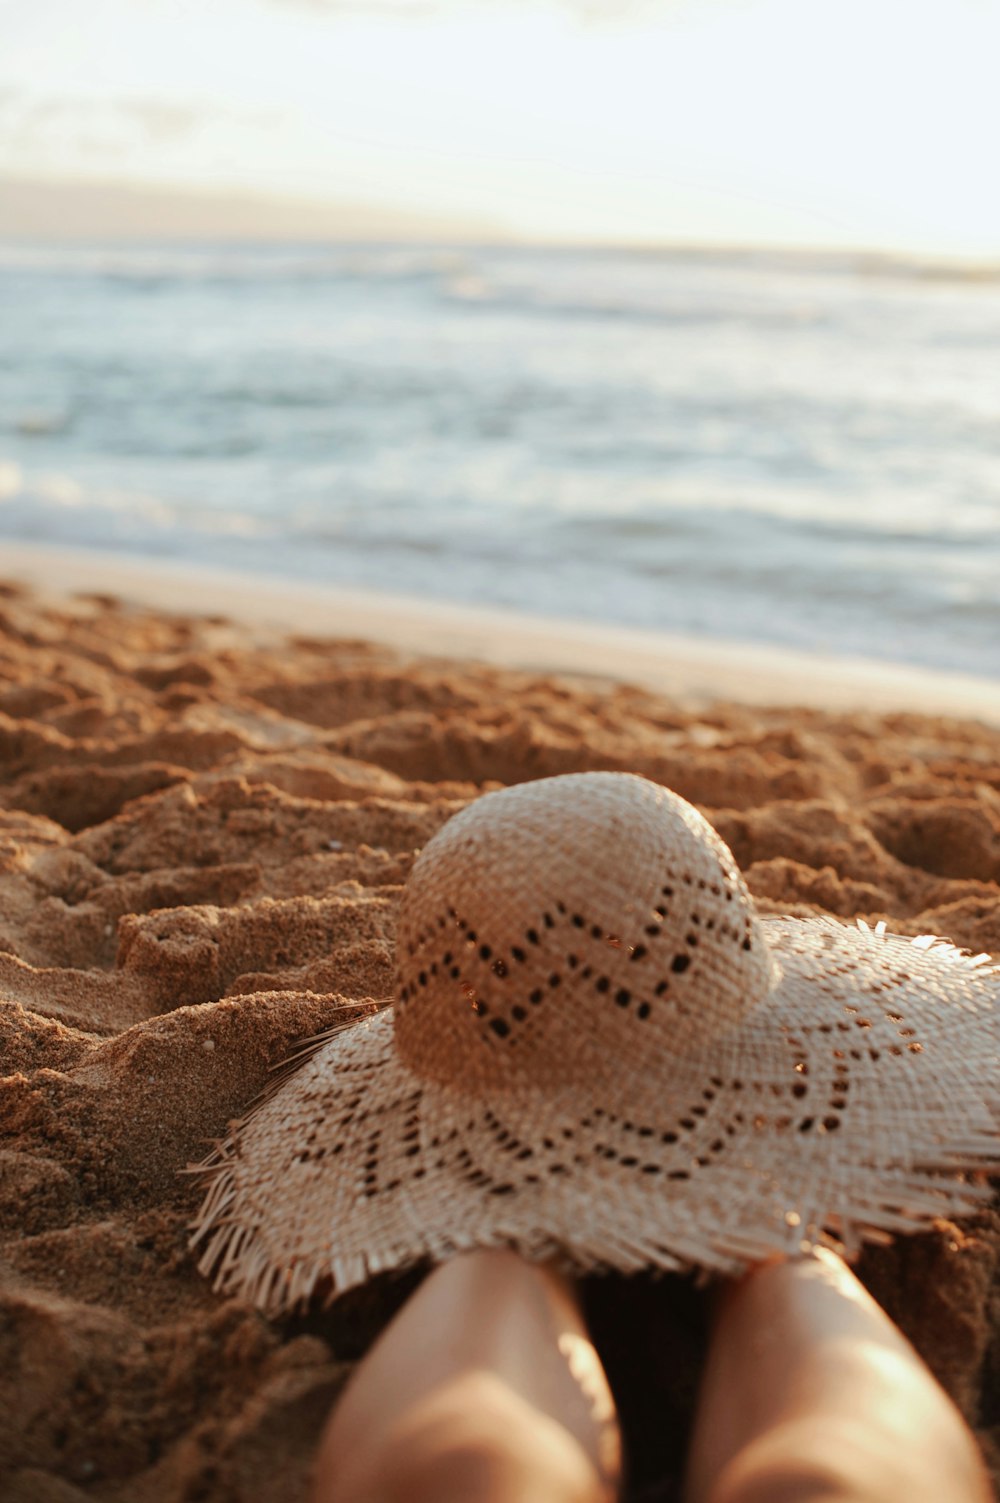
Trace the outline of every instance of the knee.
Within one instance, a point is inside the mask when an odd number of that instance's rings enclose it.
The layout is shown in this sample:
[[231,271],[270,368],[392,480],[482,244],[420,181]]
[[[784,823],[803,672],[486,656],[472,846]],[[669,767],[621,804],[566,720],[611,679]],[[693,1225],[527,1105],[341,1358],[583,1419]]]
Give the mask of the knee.
[[461,1503],[506,1503],[514,1497],[524,1503],[602,1503],[608,1494],[585,1453],[569,1432],[486,1374],[475,1374],[433,1393],[364,1454],[321,1456],[312,1503]]
[[949,1445],[940,1445],[938,1436],[923,1452],[918,1444],[909,1449],[887,1444],[879,1430],[863,1424],[820,1423],[812,1419],[785,1422],[744,1448],[725,1466],[709,1493],[705,1503],[899,1503],[938,1503],[946,1496],[950,1503],[987,1503],[989,1494],[977,1448],[964,1426]]
[[401,1447],[385,1457],[379,1469],[379,1497],[387,1503],[472,1503],[486,1503],[505,1496],[506,1474],[505,1457],[493,1446],[474,1440],[453,1445],[428,1454],[418,1448],[411,1454],[409,1448]]
[[522,1431],[500,1443],[495,1437],[460,1440],[432,1451],[404,1446],[391,1449],[379,1462],[369,1490],[363,1492],[364,1503],[455,1503],[510,1503],[511,1498],[523,1503],[604,1503],[606,1496],[596,1477],[572,1449]]
[[847,1484],[841,1471],[817,1461],[803,1459],[759,1461],[755,1458],[740,1458],[739,1462],[727,1469],[717,1481],[706,1503],[877,1503],[870,1493],[860,1494]]

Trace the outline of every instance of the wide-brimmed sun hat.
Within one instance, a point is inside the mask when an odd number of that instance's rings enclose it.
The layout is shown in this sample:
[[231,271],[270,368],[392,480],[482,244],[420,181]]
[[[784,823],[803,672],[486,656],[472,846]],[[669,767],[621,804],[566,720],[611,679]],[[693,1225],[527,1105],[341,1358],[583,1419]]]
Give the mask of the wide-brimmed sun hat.
[[238,1123],[204,1168],[212,1179],[193,1238],[217,1287],[277,1314],[319,1293],[330,1298],[380,1272],[482,1246],[504,1245],[581,1270],[697,1267],[735,1274],[752,1262],[829,1243],[853,1252],[864,1239],[926,1226],[934,1217],[969,1212],[990,1193],[982,1171],[1000,1167],[1000,969],[930,936],[912,939],[825,918],[761,918],[727,847],[694,807],[660,785],[624,773],[587,773],[532,782],[483,796],[450,820],[419,854],[403,896],[397,940],[398,995],[394,1005],[328,1035]]

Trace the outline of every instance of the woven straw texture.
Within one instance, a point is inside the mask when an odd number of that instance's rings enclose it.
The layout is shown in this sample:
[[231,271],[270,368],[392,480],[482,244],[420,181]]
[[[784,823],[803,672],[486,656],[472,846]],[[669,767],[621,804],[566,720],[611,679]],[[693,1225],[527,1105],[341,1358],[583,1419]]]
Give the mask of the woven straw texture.
[[195,1230],[203,1269],[225,1293],[239,1293],[276,1314],[318,1294],[329,1299],[380,1271],[478,1246],[507,1245],[579,1270],[699,1267],[734,1274],[755,1260],[827,1243],[854,1252],[862,1240],[919,1228],[936,1216],[966,1213],[990,1193],[982,1171],[1000,1169],[1000,969],[929,936],[913,940],[826,919],[761,919],[727,848],[695,809],[663,787],[624,773],[589,773],[542,780],[486,795],[454,817],[420,854],[404,895],[397,942],[398,996],[395,1006],[315,1041],[203,1166],[211,1181]]

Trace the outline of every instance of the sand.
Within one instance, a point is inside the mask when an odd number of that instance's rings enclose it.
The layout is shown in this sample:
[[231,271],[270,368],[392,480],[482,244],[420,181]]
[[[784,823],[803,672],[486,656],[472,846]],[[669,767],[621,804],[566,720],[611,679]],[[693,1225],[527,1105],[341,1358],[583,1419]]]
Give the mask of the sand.
[[[935,931],[977,951],[1000,953],[1000,733],[982,722],[930,713],[715,703],[599,678],[424,657],[337,632],[284,639],[220,617],[215,597],[191,587],[172,603],[214,612],[172,616],[105,596],[43,601],[19,585],[0,592],[0,1226],[0,1496],[13,1503],[299,1503],[319,1430],[336,1392],[415,1277],[378,1282],[332,1308],[272,1323],[241,1302],[217,1298],[195,1269],[186,1236],[202,1187],[180,1169],[202,1156],[298,1041],[391,991],[394,912],[415,850],[481,790],[544,775],[603,767],[642,772],[695,801],[732,847],[764,912],[859,914],[907,933]],[[865,1254],[860,1271],[957,1400],[1000,1472],[1000,1214],[992,1212]],[[618,1393],[632,1456],[632,1503],[674,1500],[704,1341],[705,1298],[686,1278],[592,1280],[587,1302]]]
[[893,709],[974,718],[1000,728],[1000,657],[992,678],[879,659],[879,643],[872,643],[873,656],[862,658],[795,650],[788,647],[558,619],[549,616],[257,575],[166,559],[139,558],[97,550],[3,541],[0,545],[0,573],[55,599],[80,591],[115,595],[170,612],[189,599],[212,601],[212,610],[251,623],[255,642],[290,633],[357,638],[428,655],[460,656],[499,666],[629,682],[696,706],[722,699],[744,704],[851,710]]

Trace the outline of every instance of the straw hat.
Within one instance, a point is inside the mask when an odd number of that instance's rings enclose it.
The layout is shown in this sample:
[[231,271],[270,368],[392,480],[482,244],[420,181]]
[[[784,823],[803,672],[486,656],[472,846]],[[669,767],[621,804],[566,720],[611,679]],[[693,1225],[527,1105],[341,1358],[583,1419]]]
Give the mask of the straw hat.
[[853,1253],[862,1239],[921,1228],[936,1216],[968,1212],[990,1194],[980,1170],[1000,1168],[1000,969],[929,936],[913,940],[831,920],[760,918],[729,850],[694,807],[661,786],[630,774],[590,773],[532,782],[483,796],[450,820],[419,855],[403,898],[398,934],[397,1003],[329,1035],[239,1123],[205,1166],[212,1180],[195,1229],[203,1269],[219,1287],[277,1314],[318,1293],[333,1297],[377,1272],[479,1246],[505,1245],[582,1270],[698,1267],[732,1274],[765,1257],[833,1243]]

